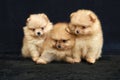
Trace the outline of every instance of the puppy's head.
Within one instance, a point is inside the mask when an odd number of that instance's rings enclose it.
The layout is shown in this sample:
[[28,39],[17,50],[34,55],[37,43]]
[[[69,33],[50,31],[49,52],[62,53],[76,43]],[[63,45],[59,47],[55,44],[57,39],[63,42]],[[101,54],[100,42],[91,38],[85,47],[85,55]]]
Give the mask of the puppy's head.
[[74,33],[76,35],[89,35],[93,33],[95,28],[94,29],[94,25],[93,27],[94,23],[96,23],[97,16],[91,11],[89,10],[78,10],[77,12],[73,12],[70,16],[70,22],[69,26],[70,32]]
[[68,29],[68,24],[66,23],[58,23],[54,25],[54,27],[51,32],[51,38],[52,42],[51,43],[53,48],[58,49],[56,50],[61,50],[64,51],[62,50],[67,50],[71,49],[74,45],[74,40],[75,40],[74,36],[67,32],[66,29],[67,27]]
[[[28,34],[29,32],[31,36],[36,36],[36,37],[44,35],[45,32],[49,31],[52,27],[52,25],[49,20],[47,16],[43,13],[39,14],[33,14],[29,16],[31,17],[27,18],[27,22],[26,25],[29,31]],[[50,26],[49,27],[49,25],[50,25]]]

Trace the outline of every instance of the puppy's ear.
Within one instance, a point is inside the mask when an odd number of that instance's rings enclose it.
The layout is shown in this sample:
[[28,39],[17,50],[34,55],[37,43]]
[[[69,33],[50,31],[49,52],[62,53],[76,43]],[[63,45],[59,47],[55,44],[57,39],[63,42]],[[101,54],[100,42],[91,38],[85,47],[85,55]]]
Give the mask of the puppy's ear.
[[70,14],[70,18],[74,16],[76,13],[77,12],[74,12]]
[[89,14],[90,21],[94,23],[96,20],[96,16],[92,13]]
[[30,18],[27,18],[26,22],[29,22],[30,20]]
[[44,30],[45,33],[46,31],[46,33],[53,29],[53,25],[50,21],[50,24],[49,22]]
[[46,14],[42,13],[38,15],[42,16],[46,21],[50,21],[49,20]]
[[70,33],[70,29],[67,27],[66,29],[65,27],[66,32]]
[[26,22],[26,26],[28,24],[31,19],[29,18],[31,17],[27,18]]
[[31,20],[31,16],[34,14],[29,14],[31,15],[27,18],[26,22],[29,22]]
[[65,28],[66,32],[71,33],[70,28],[71,25],[69,24],[67,28]]

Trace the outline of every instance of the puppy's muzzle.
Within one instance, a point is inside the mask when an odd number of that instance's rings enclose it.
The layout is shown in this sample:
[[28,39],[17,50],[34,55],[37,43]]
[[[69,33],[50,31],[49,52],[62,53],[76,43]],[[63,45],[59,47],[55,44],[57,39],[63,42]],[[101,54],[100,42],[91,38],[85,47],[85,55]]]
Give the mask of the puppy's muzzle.
[[37,35],[40,36],[42,34],[39,32],[37,32]]
[[75,34],[80,34],[80,32],[81,31],[77,30],[76,29]]
[[59,49],[61,49],[61,46],[59,45],[55,46]]

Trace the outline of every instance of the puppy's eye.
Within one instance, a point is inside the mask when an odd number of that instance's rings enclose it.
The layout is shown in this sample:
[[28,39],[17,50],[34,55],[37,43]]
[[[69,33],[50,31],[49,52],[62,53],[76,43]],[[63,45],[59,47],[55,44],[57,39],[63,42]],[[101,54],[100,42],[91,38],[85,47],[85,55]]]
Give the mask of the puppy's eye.
[[74,29],[75,28],[79,25],[74,25]]
[[66,40],[62,40],[63,43],[64,41],[64,43],[68,41]]
[[44,30],[44,27],[41,27],[42,30]]
[[77,27],[75,24],[74,27]]
[[85,29],[86,27],[87,26],[82,26],[82,29]]
[[35,29],[32,29],[32,31],[35,31]]
[[57,42],[57,40],[53,40],[56,42]]

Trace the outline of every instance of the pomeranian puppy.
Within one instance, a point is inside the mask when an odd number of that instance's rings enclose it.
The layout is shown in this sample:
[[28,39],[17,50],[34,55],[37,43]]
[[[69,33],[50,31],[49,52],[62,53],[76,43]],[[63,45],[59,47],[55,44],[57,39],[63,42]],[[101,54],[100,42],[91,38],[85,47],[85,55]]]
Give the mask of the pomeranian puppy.
[[66,29],[68,28],[68,23],[57,23],[57,25],[56,23],[50,33],[49,37],[44,43],[44,50],[41,55],[39,59],[37,61],[38,64],[46,64],[54,60],[55,61],[65,61],[69,63],[74,63],[74,58],[73,60],[72,55],[71,51],[72,53],[72,48],[74,47],[75,41],[75,36],[70,34],[71,33],[68,33]]
[[78,11],[71,13],[70,18],[69,30],[70,30],[69,32],[75,35],[76,35],[76,41],[75,46],[73,52],[74,61],[78,63],[79,61],[80,63],[82,57],[84,59],[88,62],[94,64],[92,63],[96,63],[94,62],[101,57],[102,48],[103,44],[103,36],[101,26],[100,20],[98,18],[95,13],[90,10],[78,10]]
[[43,43],[46,38],[47,34],[53,27],[52,23],[50,21],[46,15],[47,14],[41,13],[39,14],[33,14],[29,16],[31,17],[27,18],[27,22],[25,27],[23,27],[24,33],[23,43],[22,52],[22,56],[24,57],[28,57],[32,58],[33,61],[36,61],[39,57],[41,55]]

